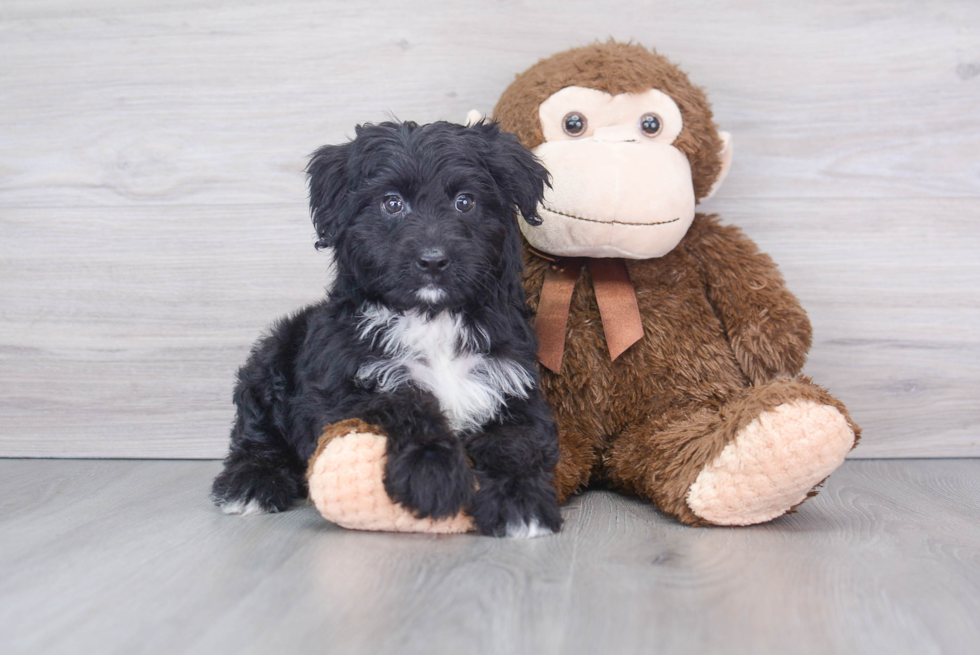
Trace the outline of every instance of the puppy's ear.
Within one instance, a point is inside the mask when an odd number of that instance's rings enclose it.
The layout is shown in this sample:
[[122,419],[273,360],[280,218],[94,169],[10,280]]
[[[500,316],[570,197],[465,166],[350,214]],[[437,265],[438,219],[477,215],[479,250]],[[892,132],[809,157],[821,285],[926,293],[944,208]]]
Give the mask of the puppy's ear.
[[351,150],[351,143],[340,145],[332,145],[324,146],[315,151],[306,169],[309,184],[311,217],[318,236],[315,248],[320,249],[334,246],[342,225],[342,208],[349,194],[350,178],[348,167]]
[[516,135],[501,130],[496,122],[486,122],[481,120],[467,129],[479,130],[490,145],[487,166],[505,196],[507,202],[518,209],[529,224],[539,226],[541,222],[536,209],[543,198],[545,184],[550,188],[550,176],[548,172],[528,149],[520,143]]

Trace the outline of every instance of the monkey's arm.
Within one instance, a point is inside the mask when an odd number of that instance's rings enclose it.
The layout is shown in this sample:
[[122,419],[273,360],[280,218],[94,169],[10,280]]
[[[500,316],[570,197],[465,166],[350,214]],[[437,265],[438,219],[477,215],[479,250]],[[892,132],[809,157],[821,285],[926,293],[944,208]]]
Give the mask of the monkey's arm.
[[795,296],[787,289],[775,263],[736,227],[719,225],[714,217],[701,221],[700,237],[693,243],[695,256],[699,258],[702,264],[708,298],[724,326],[735,354],[744,372],[756,384],[770,380],[780,375],[795,376],[801,371],[812,342],[812,329],[808,317]]

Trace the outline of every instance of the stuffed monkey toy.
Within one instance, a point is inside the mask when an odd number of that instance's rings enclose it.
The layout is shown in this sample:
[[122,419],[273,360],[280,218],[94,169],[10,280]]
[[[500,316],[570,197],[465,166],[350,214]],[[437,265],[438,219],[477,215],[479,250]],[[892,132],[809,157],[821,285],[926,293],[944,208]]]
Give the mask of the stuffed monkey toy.
[[[696,204],[716,191],[732,161],[731,138],[716,127],[705,95],[669,60],[640,46],[609,41],[555,54],[518,75],[497,104],[493,118],[531,149],[551,173],[552,185],[539,208],[540,225],[519,221],[525,240],[525,286],[538,337],[543,390],[558,423],[561,455],[553,480],[561,500],[593,483],[651,500],[659,510],[689,525],[748,525],[769,521],[798,507],[842,462],[861,434],[842,403],[801,373],[811,341],[811,323],[770,259],[736,227],[722,225],[716,216],[696,213]],[[310,496],[327,519],[349,528],[449,532],[472,529],[465,515],[437,522],[417,519],[388,499],[382,485],[384,438],[364,424],[328,426],[309,468]]]

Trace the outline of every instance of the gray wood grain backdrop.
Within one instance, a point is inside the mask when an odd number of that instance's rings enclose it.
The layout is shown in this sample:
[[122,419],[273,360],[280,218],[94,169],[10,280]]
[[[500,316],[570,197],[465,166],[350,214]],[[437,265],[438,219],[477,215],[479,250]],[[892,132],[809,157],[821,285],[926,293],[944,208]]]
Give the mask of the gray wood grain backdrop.
[[814,320],[815,342],[807,372],[846,401],[866,435],[853,457],[980,456],[980,4],[973,2],[804,3],[598,2],[315,2],[268,0],[247,3],[179,0],[4,0],[0,7],[0,456],[218,457],[226,446],[233,375],[255,337],[273,318],[319,296],[329,277],[330,255],[313,251],[302,170],[306,155],[319,144],[344,140],[356,123],[394,116],[420,121],[461,120],[471,107],[487,112],[516,73],[552,52],[611,36],[655,47],[675,59],[711,94],[718,123],[735,136],[736,158],[730,178],[706,208],[741,226],[774,256]]

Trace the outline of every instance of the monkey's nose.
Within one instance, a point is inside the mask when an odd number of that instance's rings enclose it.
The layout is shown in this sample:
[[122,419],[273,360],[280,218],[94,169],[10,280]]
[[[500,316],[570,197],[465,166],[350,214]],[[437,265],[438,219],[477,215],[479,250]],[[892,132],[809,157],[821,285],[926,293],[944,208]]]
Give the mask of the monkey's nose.
[[429,248],[422,251],[416,264],[420,270],[430,273],[442,272],[449,264],[449,260],[445,252],[442,248]]

